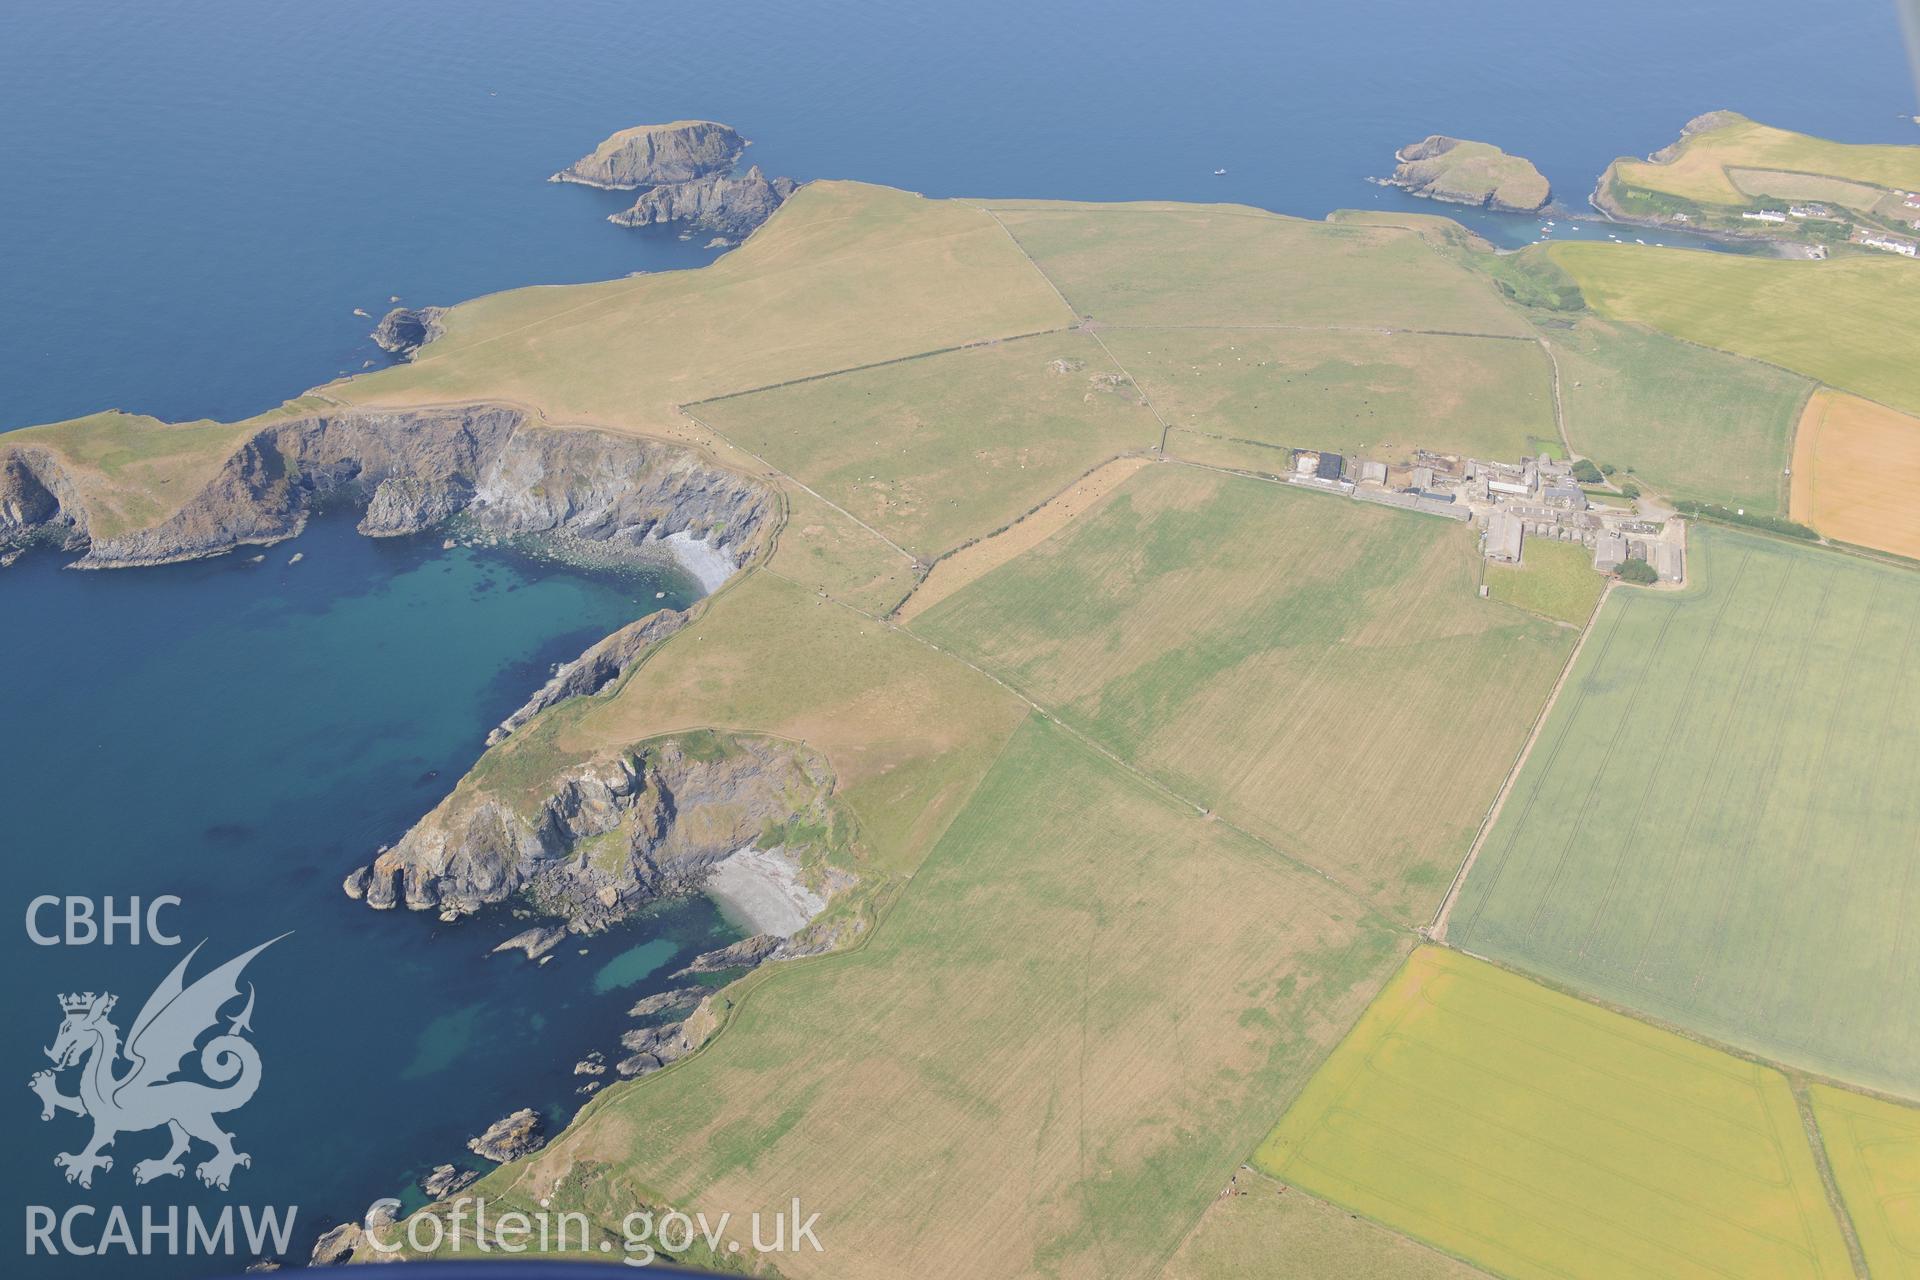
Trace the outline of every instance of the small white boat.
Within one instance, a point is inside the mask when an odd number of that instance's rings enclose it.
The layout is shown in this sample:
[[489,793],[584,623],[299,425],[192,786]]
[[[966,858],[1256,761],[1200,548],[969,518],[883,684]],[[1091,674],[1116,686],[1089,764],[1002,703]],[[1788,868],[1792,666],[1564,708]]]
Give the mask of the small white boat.
[[1214,176],[1225,176],[1228,171],[1224,168],[1217,168],[1214,172]]

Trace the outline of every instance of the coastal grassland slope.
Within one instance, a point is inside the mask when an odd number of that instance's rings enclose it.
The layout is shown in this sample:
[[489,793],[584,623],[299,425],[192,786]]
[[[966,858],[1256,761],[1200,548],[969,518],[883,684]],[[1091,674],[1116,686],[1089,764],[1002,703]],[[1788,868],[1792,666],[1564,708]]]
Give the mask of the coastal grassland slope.
[[1522,321],[1443,239],[1406,226],[1352,220],[1310,222],[1241,207],[1164,204],[1103,205],[990,202],[990,207],[1076,310],[1105,326],[1151,325],[1354,327],[1478,333],[1530,337]]
[[1570,630],[1476,595],[1478,557],[1471,532],[1459,524],[1169,462],[1140,471],[1073,526],[918,616],[911,628],[998,674],[1108,750],[1364,896],[1397,920],[1425,918],[1466,847],[1573,645]]
[[1665,194],[1699,205],[1747,206],[1754,196],[1767,195],[1803,199],[1834,199],[1834,192],[1779,190],[1778,179],[1790,176],[1821,176],[1869,184],[1881,188],[1920,189],[1920,147],[1882,144],[1846,144],[1767,126],[1732,112],[1719,112],[1694,122],[1682,139],[1653,160],[1623,158],[1614,162],[1602,186],[1613,180],[1631,189]]
[[[1105,330],[1101,338],[1169,423],[1180,429],[1283,447],[1326,449],[1384,460],[1410,460],[1416,447],[1483,458],[1517,458],[1538,452],[1538,441],[1556,441],[1550,366],[1537,344],[1528,341],[1411,333],[1214,328]],[[1286,460],[1280,457],[1268,470],[1285,470]],[[1168,447],[1179,453],[1183,442],[1176,436]]]
[[1782,1074],[1563,995],[1456,952],[1421,947],[1321,1069],[1254,1156],[1259,1169],[1516,1280],[1750,1277],[1844,1280],[1853,1273],[1844,1239],[1828,1201],[1788,1083]]
[[1025,710],[1019,701],[978,673],[772,571],[761,570],[714,598],[694,621],[661,644],[612,697],[564,702],[485,755],[446,803],[456,808],[493,796],[526,812],[550,792],[553,779],[573,763],[667,734],[702,729],[760,733],[802,742],[825,757],[836,778],[835,794],[859,823],[858,850],[867,868],[909,874],[965,802]]
[[1828,1159],[1870,1271],[1875,1280],[1917,1280],[1920,1276],[1920,1111],[1815,1083],[1808,1089]]
[[1682,592],[1613,591],[1453,906],[1445,938],[1454,944],[1793,1065],[1910,1097],[1920,1097],[1920,948],[1914,936],[1913,832],[1920,823],[1920,795],[1911,784],[1920,762],[1920,576],[1853,556],[1698,524],[1691,534],[1689,589]]
[[1154,448],[1161,426],[1091,336],[1077,333],[1056,333],[915,359],[690,406],[692,412],[737,445],[750,449],[927,561],[1004,526],[1100,462],[1125,451]]
[[857,183],[815,181],[803,188],[743,245],[704,268],[583,285],[527,288],[484,297],[451,309],[443,318],[446,333],[405,365],[328,386],[327,395],[362,404],[411,404],[463,399],[479,393],[536,405],[551,418],[646,430],[672,424],[677,404],[974,342],[1063,327],[1073,317],[991,217],[975,207]]
[[1792,518],[1842,541],[1920,559],[1920,505],[1912,500],[1920,481],[1920,420],[1855,396],[1822,389],[1809,400],[1795,435],[1790,504]]
[[777,572],[794,581],[868,613],[884,615],[916,588],[915,559],[823,500],[790,483],[782,484],[788,514],[770,563]]
[[863,1277],[1036,1274],[1109,1278],[1154,1275],[1250,1147],[1405,951],[1402,936],[1317,877],[1292,869],[1253,842],[1157,794],[1038,715],[1026,721],[870,940],[860,949],[760,972],[737,1002],[728,1028],[703,1051],[636,1085],[611,1087],[553,1147],[480,1185],[488,1197],[629,1206],[635,1202],[769,1212],[797,1196],[818,1221],[825,1252],[782,1255],[782,1274]]
[[1486,1273],[1438,1250],[1262,1174],[1248,1166],[1235,1173],[1230,1193],[1217,1199],[1165,1269],[1162,1280],[1242,1280],[1253,1275],[1271,1280],[1488,1280]]
[[1632,475],[1665,496],[1720,504],[1762,514],[1785,514],[1786,469],[1795,424],[1813,384],[1776,367],[1684,342],[1652,330],[1588,313],[1541,325],[1559,367],[1565,430],[1575,450]]
[[1764,361],[1908,412],[1920,412],[1920,327],[1912,322],[1920,307],[1920,272],[1913,263],[1887,255],[1808,262],[1620,245],[1558,243],[1546,252],[1575,279],[1588,302],[1609,318],[1637,322],[1699,344]]

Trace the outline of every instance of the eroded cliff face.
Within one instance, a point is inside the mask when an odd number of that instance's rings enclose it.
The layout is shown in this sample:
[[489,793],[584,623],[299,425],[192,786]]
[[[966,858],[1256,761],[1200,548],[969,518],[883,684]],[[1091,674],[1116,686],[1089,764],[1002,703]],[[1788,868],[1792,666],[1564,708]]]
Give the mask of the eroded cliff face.
[[348,892],[376,908],[408,907],[456,918],[519,895],[544,914],[564,919],[577,931],[597,929],[658,898],[697,891],[714,864],[784,824],[829,825],[830,770],[818,755],[796,744],[770,739],[704,733],[657,739],[643,746],[560,769],[531,806],[471,779],[347,883]]
[[768,179],[757,165],[740,177],[720,173],[704,179],[656,187],[642,194],[631,208],[610,216],[609,220],[622,226],[642,226],[659,223],[686,222],[692,230],[735,241],[742,239],[765,221],[798,187],[792,179],[783,177]]
[[201,492],[157,526],[103,539],[89,539],[84,501],[44,449],[0,447],[0,550],[44,537],[86,552],[77,567],[114,568],[166,563],[217,555],[243,545],[266,545],[295,536],[318,506],[341,502],[361,509],[360,532],[375,537],[414,534],[459,516],[491,536],[551,535],[591,549],[599,560],[672,556],[695,569],[708,589],[760,547],[778,507],[768,487],[675,446],[597,431],[544,427],[506,406],[479,404],[442,409],[392,412],[350,410],[269,424],[245,440]]
[[655,184],[684,182],[731,170],[748,143],[732,127],[711,121],[682,121],[663,125],[644,125],[616,132],[598,145],[593,152],[551,176],[550,181],[575,183],[609,189],[630,189]]
[[587,648],[580,657],[561,665],[532,697],[491,731],[486,740],[488,746],[497,745],[549,707],[572,698],[600,693],[619,680],[648,649],[685,625],[691,615],[683,610],[661,609],[623,627]]
[[9,563],[31,541],[41,540],[66,550],[76,550],[87,544],[87,515],[65,471],[48,451],[34,448],[17,448],[0,453],[0,565]]
[[446,308],[429,306],[418,308],[395,307],[385,315],[370,336],[377,346],[405,361],[411,361],[419,349],[443,335]]

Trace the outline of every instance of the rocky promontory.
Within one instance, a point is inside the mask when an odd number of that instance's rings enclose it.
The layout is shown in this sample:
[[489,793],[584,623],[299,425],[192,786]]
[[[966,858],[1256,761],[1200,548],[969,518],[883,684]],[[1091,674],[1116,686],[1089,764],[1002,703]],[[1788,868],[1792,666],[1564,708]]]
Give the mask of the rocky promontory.
[[703,732],[673,736],[557,769],[529,803],[522,792],[493,789],[479,770],[373,862],[358,883],[367,904],[378,909],[402,906],[457,918],[518,895],[538,912],[585,933],[611,924],[652,900],[699,891],[714,865],[782,823],[827,824],[832,778],[824,759],[807,749],[781,740]]
[[540,1115],[530,1108],[523,1108],[492,1124],[479,1136],[468,1141],[469,1149],[484,1158],[503,1165],[539,1149],[545,1143]]
[[617,225],[640,226],[677,222],[689,223],[689,229],[730,241],[742,239],[769,217],[798,187],[791,178],[767,178],[758,166],[753,166],[743,175],[716,174],[700,180],[654,187],[640,196],[633,206],[608,218]]
[[410,361],[421,347],[439,337],[443,332],[442,320],[447,309],[429,306],[420,308],[395,307],[385,315],[370,336],[377,346],[403,360]]
[[1443,135],[1432,135],[1395,153],[1398,166],[1387,183],[1417,196],[1504,212],[1533,213],[1545,207],[1551,198],[1550,184],[1531,162],[1487,143],[1464,140]]
[[612,134],[587,155],[550,177],[549,181],[576,183],[605,189],[626,190],[668,183],[681,183],[731,171],[748,144],[732,127],[712,121],[677,121],[666,124],[637,126]]
[[486,740],[488,746],[497,745],[548,707],[571,698],[596,694],[617,682],[646,650],[684,626],[690,615],[680,610],[662,609],[630,623],[589,647],[580,657],[560,666],[542,688],[491,732]]

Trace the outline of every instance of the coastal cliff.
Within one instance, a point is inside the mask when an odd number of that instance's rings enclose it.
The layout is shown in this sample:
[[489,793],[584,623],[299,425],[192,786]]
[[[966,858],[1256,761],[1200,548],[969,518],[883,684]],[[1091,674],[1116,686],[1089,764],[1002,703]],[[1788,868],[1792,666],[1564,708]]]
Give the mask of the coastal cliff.
[[588,648],[580,657],[560,666],[538,692],[487,735],[487,746],[495,746],[534,718],[539,712],[568,699],[596,694],[616,683],[649,648],[687,624],[690,613],[664,608],[626,625]]
[[385,315],[370,336],[377,346],[403,360],[411,360],[419,349],[440,336],[443,331],[442,321],[447,309],[429,306],[420,308],[395,307]]
[[504,538],[534,535],[597,563],[673,559],[695,573],[709,591],[761,545],[777,509],[768,487],[675,446],[605,432],[540,426],[512,407],[480,404],[415,411],[345,411],[273,422],[245,439],[198,494],[157,525],[106,538],[92,537],[83,497],[47,451],[29,446],[0,447],[0,552],[43,540],[86,553],[75,567],[95,569],[161,564],[218,555],[244,545],[268,545],[298,535],[314,509],[343,503],[363,510],[359,531],[373,537],[409,535],[457,518],[481,534]]
[[1505,212],[1533,213],[1545,207],[1551,198],[1550,184],[1531,162],[1486,143],[1464,140],[1443,135],[1432,135],[1395,153],[1398,166],[1388,182],[1416,196]]
[[729,126],[711,121],[678,121],[667,124],[638,126],[614,133],[598,145],[595,150],[550,177],[549,181],[574,183],[606,189],[623,190],[666,183],[679,183],[730,172],[749,143]]
[[522,792],[492,785],[480,770],[389,848],[347,880],[347,892],[379,910],[403,905],[454,919],[517,896],[578,932],[601,928],[658,898],[697,891],[717,864],[776,828],[829,829],[832,777],[824,760],[808,749],[779,740],[701,732],[676,735],[556,770],[529,804]]
[[735,241],[744,238],[769,217],[798,187],[789,177],[768,179],[757,165],[740,176],[718,174],[700,180],[656,187],[642,194],[633,206],[608,218],[617,225],[638,226],[686,221],[692,230]]

